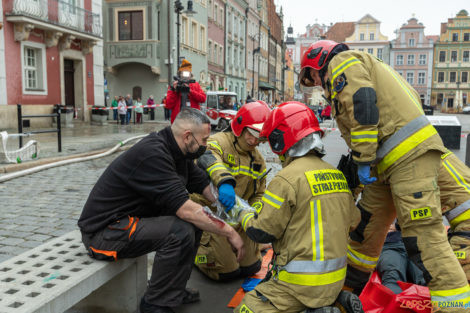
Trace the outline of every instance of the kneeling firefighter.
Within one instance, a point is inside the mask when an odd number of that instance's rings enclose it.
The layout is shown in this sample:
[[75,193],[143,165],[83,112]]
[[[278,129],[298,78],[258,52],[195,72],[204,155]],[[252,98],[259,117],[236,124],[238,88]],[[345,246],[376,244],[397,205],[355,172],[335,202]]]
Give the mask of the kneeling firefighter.
[[[231,215],[237,217],[249,238],[256,242],[263,243],[272,242],[275,256],[272,269],[267,278],[246,295],[234,312],[299,312],[303,311],[319,313],[332,312],[348,312],[363,312],[361,304],[357,296],[345,291],[341,291],[346,275],[347,245],[348,233],[360,220],[359,211],[355,205],[344,175],[338,170],[321,159],[325,153],[322,139],[323,133],[313,112],[305,105],[299,102],[285,102],[272,112],[264,125],[260,136],[267,138],[273,152],[279,155],[284,167],[271,181],[261,200],[261,209],[256,212],[248,212],[237,206],[230,211]],[[336,302],[337,307],[331,307]]]
[[[256,148],[259,143],[259,135],[262,126],[271,111],[266,104],[255,101],[246,104],[238,111],[231,124],[231,131],[220,132],[208,138],[208,148],[205,154],[198,159],[198,165],[207,171],[214,186],[218,188],[218,200],[229,210],[235,205],[235,194],[247,201],[252,207],[259,207],[266,185],[266,166],[263,157]],[[237,224],[235,228],[244,241],[246,252],[244,258],[238,263],[230,245],[224,237],[204,232],[202,236],[195,261],[195,265],[206,275],[212,279],[222,281],[240,277],[247,277],[259,271],[261,264],[261,257],[258,245],[247,237],[241,226]],[[194,196],[195,201],[208,205],[202,196]]]

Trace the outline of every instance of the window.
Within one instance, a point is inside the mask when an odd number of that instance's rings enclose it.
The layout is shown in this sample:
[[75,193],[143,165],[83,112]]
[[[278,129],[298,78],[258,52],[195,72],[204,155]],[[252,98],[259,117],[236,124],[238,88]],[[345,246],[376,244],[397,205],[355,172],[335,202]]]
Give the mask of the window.
[[41,44],[29,42],[22,42],[22,68],[23,90],[23,94],[40,94],[44,95],[47,94],[47,87],[45,50],[45,46]]
[[419,65],[426,65],[426,54],[420,54],[419,59]]
[[197,44],[198,44],[197,40],[198,38],[197,33],[198,29],[197,24],[198,23],[192,22],[191,33],[190,42],[190,46],[196,48],[196,49],[198,48]]
[[200,50],[205,52],[206,50],[206,33],[205,28],[204,26],[200,26],[200,37],[199,48]]
[[463,62],[469,62],[469,51],[463,51]]
[[212,62],[213,60],[212,45],[212,43],[209,39],[208,46],[208,60]]
[[407,65],[414,65],[415,63],[415,55],[408,55],[407,61]]
[[363,48],[359,48],[359,51],[364,51],[364,49]]
[[368,52],[369,54],[373,54],[373,48],[368,48]]
[[377,51],[377,58],[382,59],[383,55],[383,50],[382,48],[378,48]]
[[370,40],[373,41],[374,39],[374,33],[370,33]]
[[442,105],[443,103],[443,95],[442,93],[438,93],[437,96],[437,103],[438,105]]
[[361,33],[360,36],[360,41],[364,41],[365,40],[364,37],[365,39],[365,34],[363,33]]
[[456,72],[450,72],[450,75],[449,82],[456,82]]
[[444,82],[444,72],[438,72],[438,83]]
[[143,40],[143,11],[129,11],[125,12],[118,12],[118,24],[119,40]]
[[464,106],[467,105],[467,93],[463,93],[462,96],[463,104]]
[[446,60],[446,51],[440,51],[439,54],[439,62],[445,62]]
[[415,39],[414,38],[410,38],[409,41],[409,46],[415,46]]
[[183,16],[182,19],[182,26],[181,30],[182,34],[182,43],[187,44],[188,42],[188,20],[187,18]]
[[451,51],[451,62],[457,62],[457,51]]
[[223,64],[223,48],[221,47],[219,47],[219,62],[217,63],[222,64]]
[[396,65],[403,65],[404,56],[402,55],[397,55],[396,61]]
[[219,14],[220,18],[220,22],[219,22],[222,26],[224,22],[224,13],[222,7],[220,10],[220,16]]
[[213,15],[213,11],[212,0],[209,0],[208,13],[208,17],[212,19]]
[[464,41],[470,41],[470,33],[464,33]]
[[414,83],[414,73],[412,72],[408,72],[406,77],[407,81],[410,85],[413,85]]
[[402,71],[398,71],[398,73],[402,76],[403,76],[403,72]]
[[463,83],[467,83],[468,81],[468,72],[462,72],[461,75],[461,82]]
[[418,75],[418,85],[424,85],[425,83],[425,72],[419,72]]
[[231,47],[228,47],[228,51],[226,52],[228,52],[227,59],[228,62],[226,63],[231,64],[232,64],[231,51]]
[[458,33],[453,33],[452,36],[452,40],[453,42],[457,42],[458,40]]
[[218,63],[218,45],[214,43],[213,56],[213,62]]
[[228,14],[228,32],[231,33],[232,29],[232,16],[230,12]]
[[215,3],[214,16],[213,18],[215,22],[218,22],[218,5],[216,4]]

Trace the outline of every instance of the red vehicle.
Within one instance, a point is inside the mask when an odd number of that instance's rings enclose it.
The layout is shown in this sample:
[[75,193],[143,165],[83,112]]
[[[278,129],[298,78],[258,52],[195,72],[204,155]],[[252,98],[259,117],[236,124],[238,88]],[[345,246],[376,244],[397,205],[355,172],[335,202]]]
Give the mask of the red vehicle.
[[234,108],[234,104],[238,104],[237,97],[236,93],[232,92],[216,91],[208,91],[206,95],[206,102],[201,104],[201,109],[209,118],[211,122],[211,126],[215,127],[217,131],[218,130],[222,130],[228,127],[231,121],[235,116],[237,112]]

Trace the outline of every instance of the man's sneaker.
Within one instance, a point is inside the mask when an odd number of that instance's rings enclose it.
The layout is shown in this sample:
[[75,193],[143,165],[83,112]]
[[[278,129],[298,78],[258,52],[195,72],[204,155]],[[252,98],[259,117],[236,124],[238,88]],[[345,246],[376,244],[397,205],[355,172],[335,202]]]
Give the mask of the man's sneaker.
[[341,313],[364,313],[364,312],[361,301],[357,295],[352,293],[348,291],[342,290],[336,300],[334,305],[339,309]]
[[340,313],[340,311],[337,307],[327,306],[329,307],[325,307],[313,309],[308,309],[304,312],[307,313]]
[[186,288],[185,291],[186,294],[184,295],[182,303],[184,304],[188,304],[200,301],[200,295],[198,290],[193,288]]
[[144,299],[144,297],[142,297],[140,305],[140,313],[177,313],[169,307],[163,307],[147,303]]

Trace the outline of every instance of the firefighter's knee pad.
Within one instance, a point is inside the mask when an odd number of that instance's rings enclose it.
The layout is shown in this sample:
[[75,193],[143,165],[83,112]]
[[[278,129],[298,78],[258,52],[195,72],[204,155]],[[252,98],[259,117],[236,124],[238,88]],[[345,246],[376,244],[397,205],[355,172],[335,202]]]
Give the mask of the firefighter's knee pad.
[[251,265],[247,266],[241,266],[240,269],[240,274],[238,274],[242,277],[248,277],[258,272],[261,268],[261,262],[262,261],[258,260],[256,262]]

